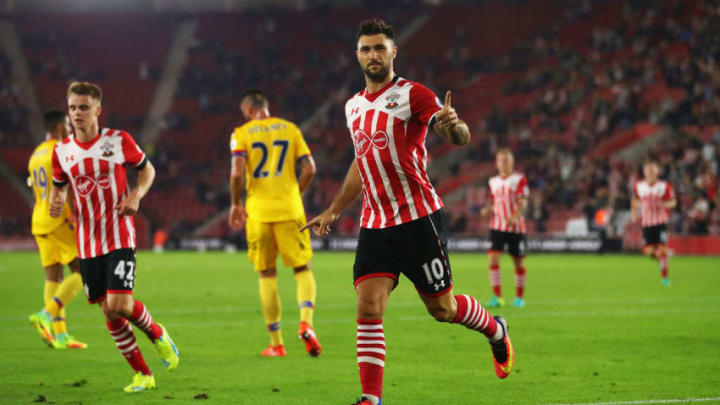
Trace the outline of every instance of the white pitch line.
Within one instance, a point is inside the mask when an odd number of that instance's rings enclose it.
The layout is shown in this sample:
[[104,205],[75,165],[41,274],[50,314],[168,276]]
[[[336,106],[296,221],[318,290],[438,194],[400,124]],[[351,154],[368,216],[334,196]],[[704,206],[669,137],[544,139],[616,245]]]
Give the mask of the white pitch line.
[[623,401],[591,402],[593,403],[568,403],[562,404],[558,403],[552,404],[543,404],[546,405],[635,405],[658,404],[690,403],[701,402],[720,401],[720,397],[709,397],[707,398],[696,398],[674,399],[643,400]]
[[[508,314],[508,318],[588,318],[608,316],[624,316],[653,315],[677,313],[709,313],[720,312],[720,306],[707,307],[687,306],[689,307],[633,309],[614,309],[565,311],[537,311],[530,309],[524,309]],[[226,306],[222,307],[207,307],[181,308],[153,311],[152,316],[157,317],[185,315],[191,316],[196,315],[204,316],[210,314],[229,313],[249,313],[260,312],[260,307],[245,307]],[[3,324],[12,324],[17,322],[26,321],[26,316],[0,317],[0,329],[3,329]],[[85,311],[70,317],[75,320],[82,319],[97,319],[97,313]],[[423,319],[430,319],[429,315],[425,316],[396,317],[391,315],[388,319],[412,320]],[[412,307],[423,305],[414,301],[413,303],[399,303],[392,305],[396,307]],[[344,322],[346,318],[341,319],[318,319],[317,322]],[[349,305],[323,305],[323,308],[332,308],[355,307]],[[348,317],[347,321],[355,322],[353,317]]]

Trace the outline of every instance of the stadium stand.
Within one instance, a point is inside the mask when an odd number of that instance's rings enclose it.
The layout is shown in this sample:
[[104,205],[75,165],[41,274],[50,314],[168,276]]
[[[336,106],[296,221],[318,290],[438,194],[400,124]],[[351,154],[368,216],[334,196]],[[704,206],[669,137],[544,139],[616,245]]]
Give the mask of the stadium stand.
[[[489,225],[476,214],[486,201],[486,180],[494,172],[493,151],[503,145],[513,149],[519,170],[528,173],[532,191],[529,213],[531,234],[564,234],[569,220],[585,218],[588,231],[596,229],[593,218],[600,208],[611,214],[610,235],[637,234],[636,225],[628,225],[622,213],[629,208],[630,188],[643,158],[650,154],[659,157],[680,198],[670,224],[675,233],[720,234],[720,203],[717,191],[720,166],[720,48],[715,32],[720,14],[718,1],[631,0],[527,1],[449,2],[443,5],[408,8],[405,1],[391,7],[384,17],[400,28],[418,24],[404,41],[396,66],[399,75],[425,83],[439,95],[451,88],[460,114],[470,125],[475,137],[469,147],[456,150],[436,136],[428,136],[433,181],[450,208],[453,231],[458,235],[483,235]],[[180,16],[169,14],[125,14],[108,19],[100,15],[87,15],[90,25],[67,24],[78,16],[22,14],[15,20],[42,109],[63,106],[65,86],[73,77],[98,81],[106,92],[104,125],[125,128],[136,134],[147,111],[173,32],[181,18],[197,20],[196,38],[158,141],[145,146],[159,170],[156,185],[141,207],[152,229],[168,229],[171,239],[201,229],[204,236],[227,237],[230,233],[220,212],[227,208],[228,138],[232,127],[243,122],[236,105],[242,92],[259,87],[271,96],[271,112],[301,124],[318,163],[318,176],[305,197],[309,215],[320,212],[338,188],[353,154],[342,110],[346,97],[363,86],[350,46],[358,20],[372,15],[365,8],[327,7],[310,11],[268,9]],[[0,80],[0,158],[22,177],[31,145],[27,132],[27,110],[7,79]],[[358,228],[356,214],[350,211],[333,232],[352,236]],[[0,207],[1,217],[19,219],[22,213]],[[0,56],[0,72],[8,73],[9,63]],[[456,25],[437,23],[452,18]]]

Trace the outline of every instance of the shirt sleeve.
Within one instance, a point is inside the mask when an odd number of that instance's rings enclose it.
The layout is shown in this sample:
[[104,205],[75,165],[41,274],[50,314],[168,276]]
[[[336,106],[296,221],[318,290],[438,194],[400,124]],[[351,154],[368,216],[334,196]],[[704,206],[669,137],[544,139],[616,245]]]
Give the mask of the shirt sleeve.
[[131,165],[137,169],[142,169],[146,163],[146,155],[140,148],[130,134],[126,132],[121,132],[122,142],[122,150],[125,162],[126,163]]
[[54,186],[61,187],[65,186],[69,181],[67,174],[63,170],[60,164],[59,159],[57,153],[57,146],[54,147],[52,154],[52,170],[53,174],[52,179]]
[[633,194],[634,198],[639,199],[640,199],[640,197],[638,191],[638,184],[636,181],[633,185],[632,190],[633,188]]
[[528,183],[525,177],[523,176],[518,183],[517,188],[515,192],[517,196],[523,198],[527,198],[529,195],[529,188]]
[[311,155],[310,149],[309,149],[300,129],[296,127],[295,129],[296,131],[295,154],[295,160],[296,162],[303,158]]
[[668,183],[666,183],[666,191],[663,197],[664,202],[665,201],[668,201],[673,199],[675,198],[675,194],[673,189],[671,185]]
[[431,90],[424,86],[416,83],[412,87],[410,91],[410,106],[412,117],[424,125],[431,127],[434,123],[434,116],[438,111],[442,109],[443,105],[437,97]]
[[230,151],[232,156],[243,156],[243,157],[247,156],[247,151],[245,146],[242,141],[241,134],[241,128],[236,128],[233,132],[231,136],[230,145]]

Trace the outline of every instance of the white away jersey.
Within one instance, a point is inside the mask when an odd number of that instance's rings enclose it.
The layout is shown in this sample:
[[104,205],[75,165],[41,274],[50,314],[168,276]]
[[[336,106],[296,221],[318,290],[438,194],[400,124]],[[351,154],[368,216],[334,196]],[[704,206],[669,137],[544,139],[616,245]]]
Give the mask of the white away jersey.
[[384,228],[399,225],[428,215],[440,209],[443,205],[430,182],[426,171],[427,157],[425,138],[436,113],[442,108],[442,104],[432,91],[418,83],[396,77],[386,87],[370,95],[366,89],[356,94],[348,100],[345,106],[346,120],[354,145],[358,168],[363,184],[363,204],[361,216],[361,228]]
[[85,259],[103,255],[119,248],[135,248],[135,230],[132,216],[119,216],[116,207],[129,193],[127,182],[125,164],[141,169],[146,163],[145,155],[127,132],[113,129],[103,128],[95,139],[86,143],[80,142],[71,136],[56,144],[53,154],[53,182],[55,186],[63,186],[69,182],[72,187],[75,200],[75,213],[77,245],[80,258]]

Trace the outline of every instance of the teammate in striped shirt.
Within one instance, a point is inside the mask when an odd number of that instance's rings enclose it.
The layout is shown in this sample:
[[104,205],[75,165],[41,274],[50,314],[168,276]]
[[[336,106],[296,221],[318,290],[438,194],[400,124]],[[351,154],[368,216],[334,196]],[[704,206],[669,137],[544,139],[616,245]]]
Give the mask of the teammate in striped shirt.
[[[171,371],[179,364],[178,351],[164,327],[155,322],[143,303],[133,298],[136,266],[135,253],[135,233],[132,216],[137,212],[140,200],[149,190],[155,175],[154,168],[129,134],[123,131],[98,127],[98,117],[101,112],[102,91],[98,85],[85,82],[74,82],[69,86],[67,94],[69,114],[76,133],[57,144],[53,152],[53,187],[50,197],[50,216],[57,218],[62,214],[68,192],[68,183],[72,187],[75,207],[75,224],[82,277],[86,294],[90,303],[99,303],[106,318],[107,327],[118,348],[136,373],[131,384],[125,387],[125,392],[137,392],[155,388],[155,381],[138,346],[128,321],[144,332],[153,343],[167,369]],[[134,167],[139,173],[137,186],[130,192],[126,176],[126,165]]]
[[527,252],[526,229],[524,214],[527,207],[527,199],[529,195],[529,187],[526,179],[523,174],[513,172],[514,160],[512,153],[509,149],[501,148],[496,153],[496,164],[499,174],[489,179],[490,203],[480,212],[484,216],[492,213],[490,237],[492,245],[488,252],[490,281],[494,295],[492,299],[485,304],[489,307],[498,307],[505,304],[501,290],[500,256],[506,245],[515,265],[515,273],[516,295],[514,302],[514,307],[524,307],[524,293],[526,270],[523,263]]
[[486,336],[492,349],[495,372],[499,378],[508,377],[514,358],[505,320],[488,314],[474,298],[468,295],[454,295],[447,251],[446,220],[442,203],[429,181],[426,169],[427,157],[425,138],[429,129],[456,145],[468,144],[470,136],[468,126],[460,120],[451,105],[451,94],[447,91],[444,106],[431,91],[422,85],[396,76],[393,67],[393,61],[397,54],[393,28],[380,19],[362,21],[358,30],[356,56],[365,76],[366,88],[349,99],[345,108],[347,125],[355,147],[355,158],[351,164],[342,187],[327,210],[307,223],[317,235],[324,236],[345,208],[362,194],[361,226],[354,268],[354,282],[357,295],[357,358],[363,395],[355,404],[376,405],[381,403],[386,347],[382,320],[390,293],[396,287],[401,273],[411,280],[430,314],[438,321],[461,324]]
[[[52,218],[49,214],[52,167],[52,156],[55,145],[67,137],[69,132],[68,118],[64,111],[48,111],[43,118],[46,135],[46,140],[37,146],[30,158],[28,165],[29,174],[28,183],[32,187],[35,200],[32,217],[32,232],[35,237],[40,255],[41,263],[45,270],[44,303],[43,309],[29,316],[30,323],[49,347],[57,349],[83,349],[88,346],[84,343],[76,340],[68,333],[65,318],[65,306],[71,302],[82,288],[82,280],[76,245],[70,205],[66,204],[60,217]],[[69,277],[64,277],[63,271],[66,264],[71,270]]]
[[634,223],[641,217],[643,240],[643,254],[658,261],[661,275],[661,283],[666,286],[670,286],[670,281],[668,277],[668,250],[666,245],[668,240],[668,230],[667,225],[669,218],[669,213],[676,205],[675,194],[670,184],[665,181],[659,179],[660,167],[657,161],[649,160],[643,166],[644,179],[633,186],[633,196],[631,204],[631,218]]

